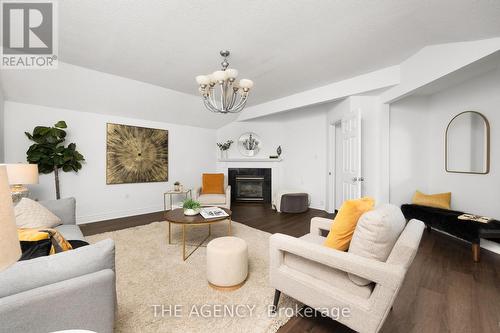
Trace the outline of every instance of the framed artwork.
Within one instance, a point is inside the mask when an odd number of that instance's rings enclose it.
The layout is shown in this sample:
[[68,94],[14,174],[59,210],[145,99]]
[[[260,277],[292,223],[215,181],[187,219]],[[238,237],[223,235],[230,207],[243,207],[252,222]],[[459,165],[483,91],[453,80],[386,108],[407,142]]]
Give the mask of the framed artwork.
[[168,181],[168,131],[166,130],[108,123],[107,128],[106,184],[113,184],[136,183],[155,182],[164,182]]

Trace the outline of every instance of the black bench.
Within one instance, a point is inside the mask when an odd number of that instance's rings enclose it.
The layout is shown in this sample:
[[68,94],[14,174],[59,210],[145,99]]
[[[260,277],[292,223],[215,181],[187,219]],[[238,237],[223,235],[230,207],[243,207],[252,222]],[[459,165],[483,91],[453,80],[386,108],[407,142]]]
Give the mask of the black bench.
[[403,204],[401,209],[406,219],[418,219],[425,223],[428,231],[432,228],[442,231],[469,242],[472,244],[473,261],[478,262],[480,257],[480,239],[484,238],[495,242],[500,243],[500,221],[494,220],[486,224],[481,222],[459,220],[457,217],[465,213],[462,212],[430,207],[411,204]]

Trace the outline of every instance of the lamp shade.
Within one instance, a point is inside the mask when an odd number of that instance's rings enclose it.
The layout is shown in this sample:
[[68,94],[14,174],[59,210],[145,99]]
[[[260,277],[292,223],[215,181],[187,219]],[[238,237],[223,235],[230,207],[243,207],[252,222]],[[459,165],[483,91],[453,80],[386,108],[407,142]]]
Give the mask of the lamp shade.
[[21,250],[17,232],[12,199],[7,177],[7,171],[5,166],[0,166],[0,271],[1,271],[18,260],[21,255]]
[[5,164],[7,170],[8,180],[10,185],[19,185],[34,184],[38,184],[39,180],[38,165],[34,164],[25,164],[20,163],[16,164]]

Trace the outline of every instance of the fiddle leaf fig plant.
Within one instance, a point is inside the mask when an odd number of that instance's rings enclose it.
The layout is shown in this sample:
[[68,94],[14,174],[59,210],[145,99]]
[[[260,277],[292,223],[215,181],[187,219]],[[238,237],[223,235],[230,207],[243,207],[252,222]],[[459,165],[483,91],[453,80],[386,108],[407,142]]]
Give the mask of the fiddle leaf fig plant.
[[66,132],[67,125],[65,121],[59,121],[51,127],[38,126],[34,128],[32,133],[24,132],[28,139],[34,142],[29,148],[27,152],[27,161],[31,164],[38,164],[39,173],[44,174],[49,174],[54,172],[56,192],[56,198],[60,200],[59,168],[66,172],[77,172],[82,168],[82,164],[85,160],[82,154],[77,151],[75,143],[71,143],[67,146],[64,145],[67,133]]

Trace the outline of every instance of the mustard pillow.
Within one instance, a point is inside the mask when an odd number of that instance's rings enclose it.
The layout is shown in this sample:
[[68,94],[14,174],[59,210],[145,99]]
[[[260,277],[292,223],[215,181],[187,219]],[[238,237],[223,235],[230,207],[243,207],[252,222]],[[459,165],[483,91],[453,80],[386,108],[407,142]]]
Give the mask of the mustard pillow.
[[418,205],[439,208],[446,209],[450,209],[451,201],[451,192],[427,195],[419,191],[416,191],[413,197],[412,203]]
[[225,193],[224,186],[224,176],[223,172],[218,174],[203,174],[202,179],[202,194],[223,194]]
[[353,200],[348,200],[343,203],[335,218],[329,233],[323,245],[329,247],[342,251],[346,251],[348,248],[358,221],[362,214],[372,209],[375,203],[374,199],[369,197],[364,197],[364,198]]

